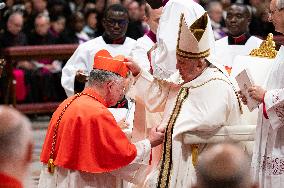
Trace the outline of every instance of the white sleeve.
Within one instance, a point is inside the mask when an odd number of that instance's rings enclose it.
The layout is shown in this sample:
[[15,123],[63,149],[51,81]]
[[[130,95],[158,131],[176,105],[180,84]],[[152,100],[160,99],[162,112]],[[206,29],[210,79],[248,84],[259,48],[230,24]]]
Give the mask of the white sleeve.
[[138,63],[138,64],[142,69],[146,71],[150,71],[150,62],[147,55],[147,49],[144,48],[143,45],[138,42],[137,42],[135,47],[132,50],[130,55],[133,59],[134,61]]
[[276,90],[271,90],[267,91],[264,98],[264,102],[268,118],[273,129],[277,129],[278,128],[282,125],[284,124],[284,89],[274,89]]
[[125,180],[136,184],[141,183],[139,180],[143,179],[142,176],[145,175],[146,168],[148,167],[150,158],[151,148],[150,140],[146,139],[135,143],[135,144],[137,151],[137,155],[133,161],[128,165],[124,167],[114,171],[110,172],[113,175]]
[[141,102],[145,105],[148,111],[153,112],[161,112],[165,109],[164,108],[170,89],[170,84],[165,81],[162,81],[154,78],[149,72],[142,70],[140,74],[138,75],[136,80],[133,86],[129,92],[131,96],[130,97],[140,101]]
[[87,55],[81,47],[82,46],[79,46],[67,62],[63,68],[62,71],[61,83],[68,97],[74,95],[74,85],[76,72],[80,69],[84,71],[88,71],[88,67],[87,66],[88,64],[87,59]]

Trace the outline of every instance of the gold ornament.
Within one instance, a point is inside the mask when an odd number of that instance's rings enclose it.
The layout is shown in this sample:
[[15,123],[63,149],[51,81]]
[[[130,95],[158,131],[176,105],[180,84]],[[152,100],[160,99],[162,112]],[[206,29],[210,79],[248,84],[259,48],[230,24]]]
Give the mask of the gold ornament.
[[261,44],[259,48],[255,49],[253,49],[249,55],[252,56],[267,58],[272,59],[276,57],[277,53],[277,51],[275,49],[276,46],[274,41],[273,40],[273,34],[271,33],[269,33],[266,40],[264,40]]

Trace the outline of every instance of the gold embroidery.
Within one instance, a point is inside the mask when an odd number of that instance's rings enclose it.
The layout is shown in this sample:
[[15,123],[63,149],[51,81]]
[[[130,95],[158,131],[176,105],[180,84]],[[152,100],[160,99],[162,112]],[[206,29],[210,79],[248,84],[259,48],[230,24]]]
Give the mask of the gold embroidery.
[[177,54],[184,58],[193,59],[197,59],[205,57],[208,57],[210,54],[210,49],[206,50],[202,52],[198,53],[187,52],[177,48],[176,51]]
[[[208,49],[202,52],[196,53],[194,53],[182,50],[179,48],[182,29],[181,29],[184,23],[185,24],[187,28],[188,27],[185,21],[184,14],[182,13],[180,17],[179,29],[177,41],[176,52],[179,55],[185,58],[193,59],[207,57],[210,55],[210,49]],[[206,28],[207,22],[207,13],[205,12],[199,19],[190,26],[190,30],[194,36],[194,37],[198,37],[195,39],[199,42]],[[205,24],[204,30],[199,28],[199,29],[197,28],[202,26],[199,24]],[[200,22],[203,22],[206,21],[206,24]],[[202,27],[203,29],[203,26]]]
[[259,48],[253,49],[249,55],[251,56],[255,56],[260,57],[272,59],[276,57],[277,53],[277,51],[275,49],[276,46],[274,41],[273,40],[273,34],[271,33],[269,33],[266,40],[264,40],[261,44]]
[[197,40],[197,41],[201,41],[200,40],[202,37],[205,31],[207,26],[208,20],[207,12],[205,12],[202,16],[193,23],[190,27],[190,29],[193,34]]
[[162,156],[163,156],[162,162],[160,168],[160,173],[157,187],[160,188],[167,188],[170,181],[170,177],[172,166],[172,135],[175,122],[178,116],[183,103],[187,97],[188,95],[188,88],[182,87],[177,97],[176,104],[169,120],[166,130],[164,143],[163,152]]
[[[170,183],[170,179],[172,171],[172,135],[175,123],[177,118],[179,114],[183,103],[186,99],[188,96],[190,88],[191,89],[195,89],[201,87],[210,82],[218,80],[223,81],[230,85],[232,85],[231,83],[224,79],[220,78],[212,78],[208,80],[207,81],[195,86],[185,87],[181,88],[177,97],[176,103],[172,113],[169,120],[168,124],[166,128],[165,139],[163,145],[162,160],[160,163],[160,168],[159,172],[157,188],[167,188]],[[198,144],[193,144],[192,146],[191,144],[192,154],[192,162],[194,166],[196,165],[198,158]]]
[[199,147],[198,144],[191,144],[190,147],[191,145],[192,159],[192,163],[194,167],[196,166],[198,159],[198,151]]

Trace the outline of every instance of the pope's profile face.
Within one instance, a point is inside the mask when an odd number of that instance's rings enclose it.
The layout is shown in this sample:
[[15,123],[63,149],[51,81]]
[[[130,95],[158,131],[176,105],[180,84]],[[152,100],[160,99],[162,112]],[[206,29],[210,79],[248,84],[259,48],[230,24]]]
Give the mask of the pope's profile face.
[[114,11],[110,10],[107,14],[105,18],[103,20],[103,25],[105,29],[105,31],[108,36],[109,37],[114,40],[122,37],[125,36],[126,31],[128,26],[129,20],[128,15],[125,13],[121,11]]
[[180,74],[182,78],[185,83],[189,82],[196,78],[199,74],[200,71],[199,70],[197,64],[198,66],[199,59],[189,59],[181,57],[177,54],[177,60],[176,69],[178,69]]
[[250,17],[246,11],[246,10],[244,7],[236,5],[232,5],[232,6],[228,8],[227,12],[226,21],[225,19],[226,26],[228,30],[229,34],[236,37],[248,32],[248,26],[250,22]]
[[152,9],[157,9],[161,7],[162,7],[163,3],[163,0],[146,0],[146,2],[150,5]]

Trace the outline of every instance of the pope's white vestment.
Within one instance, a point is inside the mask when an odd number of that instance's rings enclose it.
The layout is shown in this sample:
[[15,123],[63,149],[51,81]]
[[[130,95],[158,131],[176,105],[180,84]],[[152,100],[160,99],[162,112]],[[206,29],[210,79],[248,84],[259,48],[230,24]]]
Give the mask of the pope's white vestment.
[[258,182],[261,188],[280,188],[284,187],[284,73],[284,47],[281,46],[270,73],[265,88],[267,91],[265,95],[263,104],[259,108],[258,122],[256,132],[255,144],[252,162],[252,168],[254,180]]
[[150,62],[147,53],[155,44],[147,35],[144,35],[144,36],[138,39],[137,40],[136,46],[133,48],[130,56],[136,61],[134,62],[138,62],[140,67],[145,70],[148,71],[150,71]]
[[228,41],[228,37],[225,37],[216,41],[215,44],[215,50],[217,63],[221,64],[225,66],[232,67],[234,62],[235,57],[239,55],[249,55],[252,50],[259,47],[262,42],[262,40],[256,37],[252,36],[251,36],[244,45],[229,45]]
[[[192,156],[191,149],[192,145],[183,143],[183,137],[184,133],[201,134],[209,136],[214,135],[214,132],[223,126],[233,126],[241,123],[239,102],[229,79],[218,69],[212,65],[206,68],[202,74],[193,80],[180,86],[176,84],[180,80],[178,74],[174,74],[168,81],[156,79],[146,72],[142,71],[135,82],[135,88],[139,91],[136,95],[138,100],[144,101],[147,108],[151,111],[164,111],[162,126],[166,127],[166,134],[164,143],[162,147],[164,147],[164,152],[159,164],[148,176],[144,186],[148,188],[155,188],[159,184],[164,184],[163,178],[170,178],[167,184],[169,188],[190,188],[195,180],[195,170],[192,161]],[[208,145],[204,144],[197,144],[199,153]],[[160,179],[158,177],[160,173]]]
[[[202,16],[205,12],[204,8],[197,3],[192,0],[169,0],[165,6],[164,6],[162,14],[160,18],[157,33],[157,48],[152,52],[151,57],[151,62],[153,69],[154,76],[165,79],[168,78],[177,71],[176,68],[176,50],[178,35],[180,19],[181,14],[184,13],[186,21],[190,26],[197,18]],[[213,55],[214,51],[214,35],[211,27],[208,28],[209,32],[209,40],[210,50]],[[211,25],[210,20],[208,20],[210,25]]]
[[102,36],[96,38],[84,43],[80,45],[79,46],[74,53],[67,62],[65,66],[63,67],[62,72],[61,83],[68,97],[74,95],[74,83],[76,72],[81,69],[82,70],[86,72],[86,74],[89,74],[92,69],[93,69],[94,57],[96,53],[100,50],[105,49],[110,52],[111,55],[114,56],[121,55],[128,56],[134,47],[136,43],[136,41],[130,38],[126,37],[126,38],[123,44],[108,44],[104,41]]

